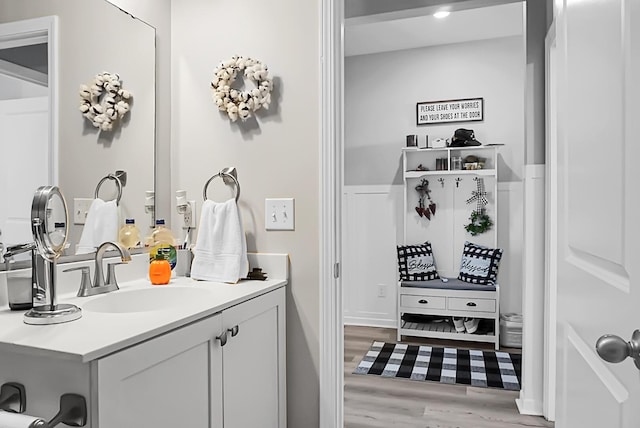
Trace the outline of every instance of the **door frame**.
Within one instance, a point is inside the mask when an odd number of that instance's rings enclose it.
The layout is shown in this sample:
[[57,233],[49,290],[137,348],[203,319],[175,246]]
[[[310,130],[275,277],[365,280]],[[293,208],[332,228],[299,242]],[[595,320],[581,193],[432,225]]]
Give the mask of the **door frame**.
[[[58,16],[47,16],[37,18],[21,20],[12,22],[2,23],[2,30],[0,30],[0,46],[14,47],[28,45],[41,42],[46,40],[48,51],[48,77],[47,75],[49,117],[48,132],[49,139],[48,144],[50,156],[49,161],[49,184],[58,185],[58,122],[59,118],[58,107],[58,75],[59,71],[58,26]],[[33,78],[28,80],[33,82]]]
[[557,108],[558,104],[557,91],[557,61],[556,28],[554,19],[545,38],[545,125],[546,134],[545,155],[546,170],[545,179],[546,190],[545,207],[545,302],[544,333],[545,341],[544,345],[543,384],[543,413],[548,420],[555,421],[556,381],[556,352],[557,334],[556,330],[557,314],[557,221],[558,217],[557,198],[558,179],[557,158]]
[[[342,427],[344,419],[343,328],[343,290],[340,276],[341,248],[342,237],[340,221],[342,217],[341,195],[344,137],[343,127],[344,73],[344,0],[320,0],[321,32],[321,89],[320,182],[320,309],[319,416],[321,428],[331,428]],[[555,387],[555,371],[544,370],[543,374],[545,409],[552,408],[551,413],[544,416],[554,418],[555,394],[548,395]],[[555,370],[555,341],[551,340],[546,343],[545,361],[551,361],[551,367]],[[543,302],[547,322],[555,319],[554,298]],[[548,262],[548,254],[543,257]]]
[[320,284],[320,339],[319,384],[319,416],[321,428],[334,428],[343,426],[344,391],[343,357],[344,353],[343,332],[343,294],[340,273],[341,251],[341,222],[342,214],[341,199],[343,154],[343,76],[344,50],[343,46],[344,10],[344,0],[320,0],[321,32],[321,89],[320,182]]

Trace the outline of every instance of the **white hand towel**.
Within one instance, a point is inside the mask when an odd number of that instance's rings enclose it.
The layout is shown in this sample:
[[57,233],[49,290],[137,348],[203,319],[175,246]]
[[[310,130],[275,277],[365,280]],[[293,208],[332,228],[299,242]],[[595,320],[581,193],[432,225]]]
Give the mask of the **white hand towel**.
[[247,257],[246,242],[241,220],[235,199],[230,199],[225,202],[219,203],[209,200],[205,201],[202,207],[198,234],[194,250],[194,257],[191,269],[191,275],[192,279],[232,283],[236,283],[247,275],[249,266]]
[[76,254],[82,254],[94,252],[104,241],[117,241],[119,219],[117,202],[114,199],[106,202],[101,199],[97,198],[92,203],[89,210],[78,246],[77,245]]

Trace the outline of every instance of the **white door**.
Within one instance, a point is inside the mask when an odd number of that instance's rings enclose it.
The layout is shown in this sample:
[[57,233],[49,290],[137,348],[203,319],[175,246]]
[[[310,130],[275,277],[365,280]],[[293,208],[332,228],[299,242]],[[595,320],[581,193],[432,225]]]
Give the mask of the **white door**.
[[2,234],[0,241],[8,245],[33,241],[30,224],[31,206],[34,192],[38,187],[53,184],[53,174],[49,160],[52,155],[49,140],[49,114],[48,97],[0,100],[0,128],[2,135],[0,142],[0,199],[0,230]]
[[640,165],[640,62],[640,2],[636,0],[557,0],[556,31],[558,67],[557,154],[557,288],[557,428],[636,428],[640,426],[640,372],[629,357],[617,365],[603,361],[596,352],[595,343],[602,334],[614,334],[629,342],[634,330],[640,328]]

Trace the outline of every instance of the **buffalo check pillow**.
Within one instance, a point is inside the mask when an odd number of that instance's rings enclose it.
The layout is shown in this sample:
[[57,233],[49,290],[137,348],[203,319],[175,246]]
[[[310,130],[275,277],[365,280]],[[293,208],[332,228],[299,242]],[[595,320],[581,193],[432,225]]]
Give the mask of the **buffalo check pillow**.
[[420,245],[415,245],[397,246],[398,267],[401,281],[421,281],[437,279],[439,278],[436,268],[431,245],[428,241]]
[[466,241],[464,247],[458,279],[470,283],[484,285],[495,285],[497,278],[499,264],[503,253],[501,249],[494,249],[479,245]]

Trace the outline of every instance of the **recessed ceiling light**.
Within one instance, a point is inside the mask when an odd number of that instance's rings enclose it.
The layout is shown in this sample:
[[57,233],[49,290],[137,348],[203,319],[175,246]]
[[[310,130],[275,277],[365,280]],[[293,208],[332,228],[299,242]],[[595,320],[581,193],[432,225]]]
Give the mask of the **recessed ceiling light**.
[[451,12],[442,10],[442,11],[435,12],[433,16],[436,18],[441,19],[446,17],[449,16],[450,13]]

